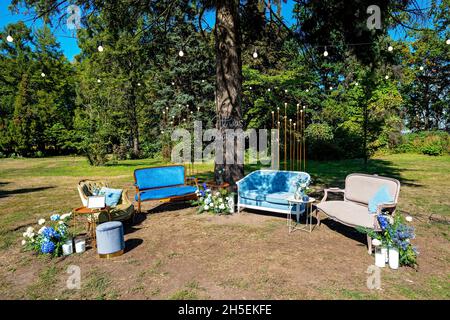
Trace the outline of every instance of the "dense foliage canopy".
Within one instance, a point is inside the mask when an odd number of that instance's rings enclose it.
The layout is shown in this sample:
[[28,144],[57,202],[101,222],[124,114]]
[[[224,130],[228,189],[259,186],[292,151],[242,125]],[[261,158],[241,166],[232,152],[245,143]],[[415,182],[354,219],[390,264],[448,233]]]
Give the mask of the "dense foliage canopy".
[[[92,164],[102,164],[112,157],[120,159],[142,157],[169,156],[171,128],[180,127],[192,128],[192,120],[202,120],[204,128],[216,126],[215,91],[215,62],[214,26],[207,27],[202,19],[204,11],[215,6],[215,1],[124,1],[79,1],[89,13],[83,17],[82,28],[76,32],[81,53],[72,61],[67,61],[48,25],[34,33],[22,22],[6,26],[0,36],[0,153],[5,156],[38,156],[73,153],[85,154]],[[445,42],[449,37],[449,0],[432,1],[432,7],[425,10],[414,11],[412,1],[381,1],[382,12],[387,12],[382,29],[368,30],[366,26],[368,1],[298,1],[294,10],[295,24],[289,28],[281,21],[279,12],[263,1],[247,0],[239,5],[242,61],[242,107],[244,128],[271,128],[273,124],[272,112],[287,105],[287,117],[295,117],[297,105],[306,106],[307,122],[308,158],[360,158],[381,149],[399,150],[401,143],[411,144],[411,138],[404,138],[405,131],[449,130],[450,45]],[[13,5],[23,3],[33,9],[50,24],[53,20],[50,11],[44,11],[53,1],[13,1]],[[448,150],[448,135],[437,135],[440,153]],[[404,33],[405,37],[393,37],[389,30]],[[14,42],[5,41],[8,34],[13,34]],[[413,12],[422,19],[412,19]],[[419,150],[411,147],[401,151]]]

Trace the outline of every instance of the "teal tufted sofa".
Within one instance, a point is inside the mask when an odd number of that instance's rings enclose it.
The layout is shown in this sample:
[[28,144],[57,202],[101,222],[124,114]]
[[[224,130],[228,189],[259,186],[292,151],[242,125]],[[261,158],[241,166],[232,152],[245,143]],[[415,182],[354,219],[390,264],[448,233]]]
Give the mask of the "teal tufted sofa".
[[[296,190],[294,183],[296,180],[301,179],[309,185],[310,181],[310,175],[304,172],[269,170],[258,170],[249,174],[237,182],[238,192],[238,201],[237,208],[239,213],[241,208],[247,208],[282,213],[289,213],[289,209],[288,198],[293,198]],[[297,221],[300,214],[304,212],[305,206],[302,204],[298,211],[295,206],[291,209],[297,214]]]

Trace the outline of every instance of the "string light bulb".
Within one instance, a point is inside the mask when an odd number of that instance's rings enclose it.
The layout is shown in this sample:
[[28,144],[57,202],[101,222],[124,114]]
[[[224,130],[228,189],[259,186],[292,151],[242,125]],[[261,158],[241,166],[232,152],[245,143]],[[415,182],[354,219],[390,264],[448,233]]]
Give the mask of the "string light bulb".
[[45,77],[46,75],[43,71],[41,74],[41,77]]
[[388,51],[391,52],[392,52],[394,48],[392,47],[394,46],[389,45],[388,47]]
[[249,90],[252,90],[252,87],[250,85]]
[[176,84],[173,82],[171,82],[171,85],[174,86]]
[[309,91],[309,89],[304,90],[306,91],[307,94]]
[[447,45],[450,45],[450,39],[447,39],[446,42]]
[[101,79],[97,79],[97,83],[101,83]]
[[327,47],[325,47],[325,49],[323,53],[323,56],[326,57],[329,55],[328,50],[327,52]]
[[9,42],[13,42],[14,40],[14,38],[10,35],[9,34],[6,38],[7,41]]
[[357,82],[355,82],[355,86],[358,86],[360,84]]
[[328,88],[331,90],[333,90],[333,87],[331,86]]
[[182,56],[183,58],[184,54],[183,50],[180,50],[178,54],[181,58]]
[[141,83],[137,83],[137,86],[141,86]]
[[419,67],[420,71],[423,71],[425,69],[423,68],[425,67],[421,66]]
[[99,52],[103,52],[104,51],[104,47],[101,45],[99,45],[97,49]]
[[386,75],[385,78],[387,81],[389,79],[389,75]]
[[289,91],[286,89],[283,91],[286,93]]
[[269,92],[272,90],[269,88],[266,90]]
[[252,55],[255,60],[258,56],[258,52],[257,54],[256,48]]

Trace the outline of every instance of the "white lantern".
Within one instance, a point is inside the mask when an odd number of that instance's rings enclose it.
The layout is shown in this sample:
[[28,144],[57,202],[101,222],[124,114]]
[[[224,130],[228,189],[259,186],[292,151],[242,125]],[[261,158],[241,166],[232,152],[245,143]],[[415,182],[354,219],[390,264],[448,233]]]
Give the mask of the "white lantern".
[[63,253],[63,255],[69,255],[73,253],[73,246],[72,239],[68,240],[65,244],[64,243],[62,247]]
[[8,35],[6,39],[8,42],[13,42],[14,40],[12,36],[10,35]]
[[389,267],[392,269],[398,269],[399,267],[399,252],[397,248],[389,248]]
[[75,241],[75,252],[77,253],[81,253],[85,252],[86,248],[86,241],[83,239],[78,239],[76,240]]

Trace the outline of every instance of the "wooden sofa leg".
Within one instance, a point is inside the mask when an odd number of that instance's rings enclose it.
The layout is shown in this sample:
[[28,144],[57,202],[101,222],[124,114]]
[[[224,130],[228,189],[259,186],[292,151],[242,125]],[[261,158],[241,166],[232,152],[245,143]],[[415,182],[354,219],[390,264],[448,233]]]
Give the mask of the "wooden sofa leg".
[[372,239],[368,234],[367,236],[367,240],[368,250],[368,254],[371,255],[372,253]]
[[138,201],[138,211],[139,215],[141,212],[141,203],[142,202]]

